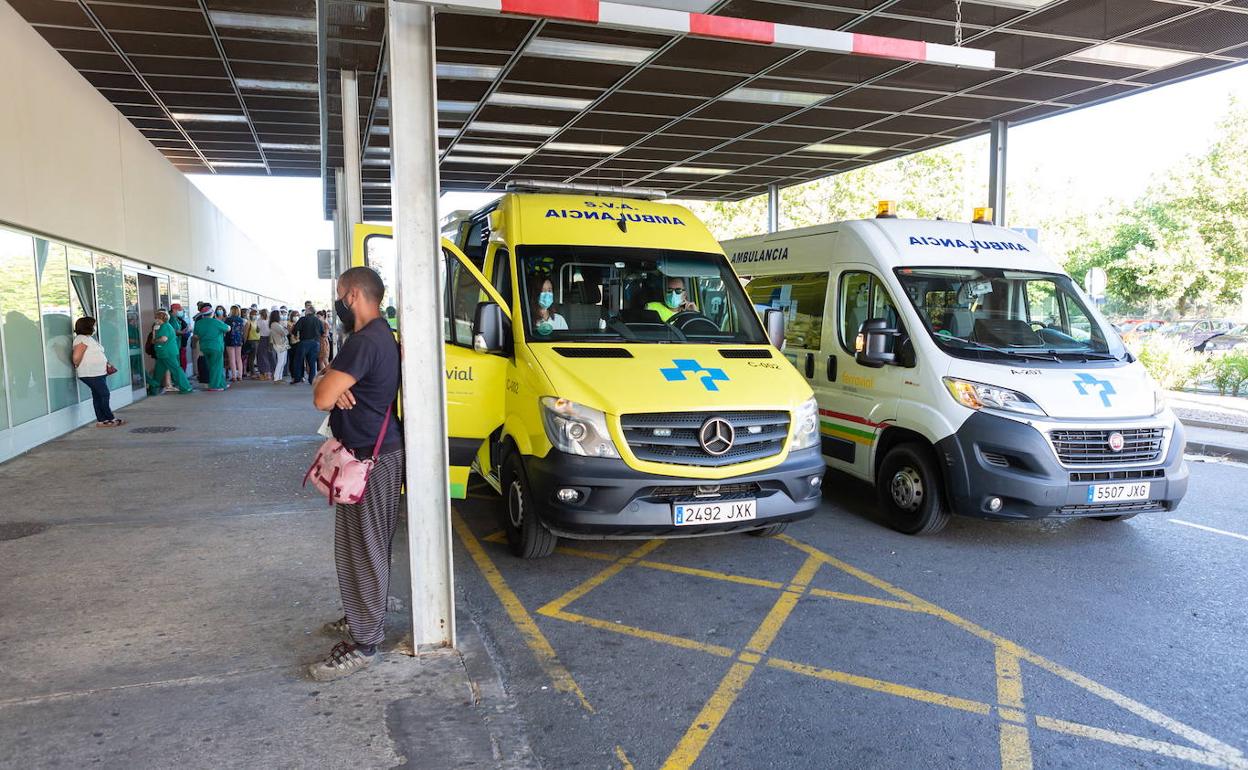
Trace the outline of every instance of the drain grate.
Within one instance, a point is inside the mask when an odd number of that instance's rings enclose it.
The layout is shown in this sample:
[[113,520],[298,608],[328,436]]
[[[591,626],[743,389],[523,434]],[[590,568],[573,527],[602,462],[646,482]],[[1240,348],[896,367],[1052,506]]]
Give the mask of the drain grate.
[[0,523],[0,541],[14,540],[41,533],[49,528],[49,525],[33,522],[12,522],[8,523]]
[[145,426],[131,429],[129,432],[139,434],[150,434],[170,432],[175,431],[177,428],[173,426]]

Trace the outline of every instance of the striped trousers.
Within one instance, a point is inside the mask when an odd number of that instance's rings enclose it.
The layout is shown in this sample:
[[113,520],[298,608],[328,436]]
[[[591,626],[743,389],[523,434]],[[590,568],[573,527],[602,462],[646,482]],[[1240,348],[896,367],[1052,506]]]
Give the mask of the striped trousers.
[[390,579],[392,540],[396,529],[404,465],[404,451],[399,449],[379,456],[370,474],[363,499],[357,504],[337,504],[335,516],[335,562],[343,607],[353,640],[360,645],[378,645],[384,638],[384,625]]

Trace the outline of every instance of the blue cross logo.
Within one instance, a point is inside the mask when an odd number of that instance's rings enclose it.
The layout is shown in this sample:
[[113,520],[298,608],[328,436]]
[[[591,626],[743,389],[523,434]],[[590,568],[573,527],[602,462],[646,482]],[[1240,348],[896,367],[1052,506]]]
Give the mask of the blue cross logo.
[[1109,396],[1117,394],[1111,382],[1107,380],[1101,380],[1088,373],[1079,373],[1073,383],[1081,395],[1089,395],[1090,388],[1098,387],[1101,400],[1105,407],[1111,407]]
[[721,369],[704,367],[694,359],[673,359],[674,368],[661,368],[660,371],[667,381],[686,381],[686,374],[695,375],[700,375],[701,382],[708,391],[719,391],[716,381],[730,381],[728,375]]

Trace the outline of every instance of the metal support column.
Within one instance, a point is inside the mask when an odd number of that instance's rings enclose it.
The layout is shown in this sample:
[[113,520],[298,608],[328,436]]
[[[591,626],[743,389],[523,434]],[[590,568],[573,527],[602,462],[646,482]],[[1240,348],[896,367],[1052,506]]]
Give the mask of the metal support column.
[[993,210],[993,223],[999,226],[1005,226],[1006,218],[1006,179],[1007,157],[1007,122],[1002,120],[993,120],[990,125],[989,195],[989,204]]
[[[359,131],[359,107],[357,75],[355,71],[342,70],[340,74],[343,135],[344,175],[345,188],[341,186],[337,187],[338,208],[344,215],[348,236],[352,231],[355,224],[363,221],[362,206],[361,151]],[[344,267],[350,265],[351,238],[347,237],[343,254]]]
[[778,232],[780,224],[780,198],[778,185],[773,183],[768,185],[767,190],[767,214],[768,220],[767,231],[770,233]]
[[454,645],[454,608],[442,319],[443,261],[438,228],[439,179],[433,10],[428,6],[397,0],[387,0],[393,220],[397,260],[399,325],[403,340],[403,423],[406,451],[406,503],[411,583],[413,642],[417,650]]

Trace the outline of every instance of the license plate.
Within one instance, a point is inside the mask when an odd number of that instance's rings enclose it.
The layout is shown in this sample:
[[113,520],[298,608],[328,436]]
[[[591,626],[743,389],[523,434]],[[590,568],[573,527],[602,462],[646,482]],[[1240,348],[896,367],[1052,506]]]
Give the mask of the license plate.
[[756,500],[734,500],[708,503],[673,503],[673,523],[678,526],[715,524],[752,520],[756,518]]
[[1087,503],[1109,503],[1121,501],[1148,500],[1151,495],[1151,484],[1147,482],[1141,483],[1092,485],[1088,487],[1087,496]]

